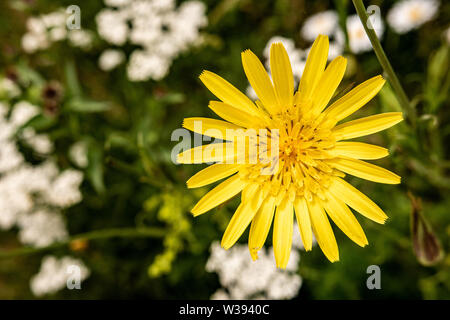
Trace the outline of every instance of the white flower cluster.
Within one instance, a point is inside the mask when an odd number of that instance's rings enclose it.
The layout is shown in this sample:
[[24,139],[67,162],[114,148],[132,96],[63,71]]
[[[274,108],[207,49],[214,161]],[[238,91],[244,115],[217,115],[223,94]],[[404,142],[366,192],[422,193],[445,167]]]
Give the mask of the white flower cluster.
[[[71,169],[60,172],[54,161],[48,160],[38,165],[31,165],[27,163],[18,149],[16,137],[18,130],[32,118],[39,113],[39,109],[24,100],[13,105],[10,116],[8,118],[9,108],[5,103],[0,103],[0,144],[1,148],[0,157],[0,229],[9,229],[16,225],[19,229],[19,238],[22,243],[35,246],[45,246],[67,237],[67,232],[64,219],[59,210],[70,206],[80,201],[82,197],[79,188],[82,178],[82,172]],[[42,141],[38,143],[30,143],[31,148],[38,146],[39,150],[34,149],[39,153],[53,149],[53,145],[46,135],[28,132],[24,137],[26,142],[33,141]]]
[[[132,81],[160,80],[167,75],[172,62],[179,54],[198,42],[200,38],[199,29],[207,25],[206,8],[202,2],[195,0],[186,1],[176,8],[175,0],[105,0],[105,4],[109,7],[102,10],[96,15],[97,28],[99,35],[110,44],[117,46],[124,46],[127,42],[140,47],[132,52],[129,58],[127,69],[128,78]],[[124,55],[122,51],[109,49],[100,56],[99,67],[106,71],[112,70],[124,61]]]
[[248,246],[243,244],[236,244],[230,250],[225,250],[220,246],[219,242],[214,242],[211,246],[211,254],[206,265],[207,272],[217,272],[222,288],[217,291],[212,295],[211,299],[225,300],[230,299],[291,299],[297,295],[302,283],[302,278],[296,273],[300,257],[299,250],[303,248],[300,238],[298,228],[295,224],[294,229],[293,246],[288,264],[285,270],[276,268],[274,260],[273,248],[268,249],[262,248],[258,253],[258,260],[252,261],[249,253]]
[[[20,241],[27,245],[42,247],[67,238],[68,234],[64,218],[60,210],[81,201],[82,196],[79,190],[83,177],[80,171],[70,169],[60,172],[54,161],[48,160],[38,165],[28,164],[17,147],[17,133],[23,129],[21,138],[32,147],[36,153],[48,153],[53,149],[53,145],[46,134],[37,134],[29,128],[22,128],[27,122],[39,113],[39,108],[23,100],[15,104],[10,112],[8,105],[0,101],[0,229],[6,230],[16,226],[19,231],[18,236]],[[40,272],[32,278],[30,283],[32,291],[36,296],[54,292],[64,287],[67,277],[66,270],[69,265],[79,265],[81,272],[81,280],[88,276],[89,271],[80,261],[67,257],[59,261],[52,257],[47,257],[43,260]]]
[[23,50],[28,53],[33,53],[38,51],[47,49],[55,42],[62,41],[67,39],[72,46],[86,49],[91,46],[93,39],[93,35],[90,31],[82,29],[77,29],[69,30],[66,26],[66,22],[69,16],[63,9],[61,9],[50,13],[28,18],[27,23],[26,22],[27,31],[23,36],[21,41]]
[[31,289],[34,295],[41,296],[54,293],[66,287],[68,283],[72,283],[71,280],[80,282],[86,279],[90,274],[89,269],[80,260],[67,256],[63,257],[59,259],[53,256],[45,256],[42,261],[40,271],[30,281]]
[[[301,34],[307,41],[313,41],[320,34],[328,35],[331,39],[330,44],[330,48],[329,59],[332,59],[343,53],[345,42],[345,38],[344,33],[340,27],[338,21],[338,15],[335,11],[329,10],[312,15],[306,20],[301,30]],[[346,24],[347,32],[349,40],[349,46],[351,51],[356,54],[372,50],[372,47],[370,41],[366,34],[363,26],[358,16],[356,15],[351,15],[347,17]],[[379,16],[370,17],[370,20],[375,31],[379,38],[383,37],[384,27],[383,22]]]
[[387,16],[387,21],[394,31],[400,34],[406,33],[419,27],[423,24],[429,21],[435,17],[438,11],[440,2],[436,0],[403,0],[395,4],[389,12]]

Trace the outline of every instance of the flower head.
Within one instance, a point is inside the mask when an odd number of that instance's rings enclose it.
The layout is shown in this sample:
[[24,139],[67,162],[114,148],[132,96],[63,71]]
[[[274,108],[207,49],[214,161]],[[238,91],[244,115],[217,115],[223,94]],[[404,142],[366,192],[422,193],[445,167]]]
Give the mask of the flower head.
[[376,182],[392,184],[400,184],[400,177],[390,171],[364,161],[385,157],[388,153],[387,149],[374,145],[346,140],[371,134],[388,128],[402,120],[402,114],[398,112],[385,113],[337,124],[362,107],[377,94],[386,81],[380,76],[373,77],[330,104],[331,99],[343,77],[346,67],[346,59],[339,55],[326,67],[329,47],[328,36],[320,35],[314,43],[308,56],[305,69],[301,78],[298,91],[294,93],[294,80],[289,58],[281,43],[274,43],[270,49],[270,66],[273,82],[258,59],[249,49],[242,53],[242,62],[245,73],[259,99],[254,102],[221,77],[208,71],[202,72],[200,79],[220,101],[211,101],[209,107],[226,121],[204,118],[186,118],[183,124],[185,128],[201,134],[226,141],[197,147],[180,153],[177,159],[179,163],[200,163],[217,162],[194,175],[187,183],[189,188],[201,187],[227,178],[204,196],[191,211],[196,216],[203,214],[241,192],[241,202],[224,233],[221,245],[227,250],[233,245],[251,223],[248,244],[251,257],[257,260],[257,253],[264,244],[273,220],[273,246],[277,267],[285,268],[288,263],[292,242],[294,211],[305,249],[311,251],[313,234],[326,257],[333,262],[339,259],[338,247],[328,217],[350,238],[360,246],[365,246],[368,242],[362,229],[349,207],[375,222],[383,223],[387,217],[381,209],[362,193],[343,180],[345,173]]
[[387,20],[389,24],[397,33],[402,34],[406,33],[421,26],[423,24],[435,17],[438,11],[439,1],[435,0],[403,0],[403,1],[396,3],[387,15]]

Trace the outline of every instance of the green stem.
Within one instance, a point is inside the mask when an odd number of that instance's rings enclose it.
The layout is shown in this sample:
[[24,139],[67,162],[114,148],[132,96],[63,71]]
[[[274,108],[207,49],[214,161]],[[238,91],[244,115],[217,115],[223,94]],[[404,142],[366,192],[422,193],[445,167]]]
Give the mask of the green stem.
[[416,110],[412,107],[404,90],[386,55],[376,34],[374,30],[368,27],[367,22],[369,17],[366,11],[366,9],[362,1],[363,0],[352,0],[355,8],[364,28],[366,33],[370,40],[376,55],[388,78],[396,94],[400,104],[406,114],[407,119],[414,127],[416,123]]
[[63,241],[58,242],[44,247],[24,247],[17,249],[5,251],[4,250],[0,251],[0,259],[5,258],[9,258],[24,255],[38,253],[69,245],[73,240],[90,240],[105,239],[117,237],[122,238],[140,237],[161,238],[166,234],[165,228],[115,228],[113,229],[106,229],[84,233],[72,236]]

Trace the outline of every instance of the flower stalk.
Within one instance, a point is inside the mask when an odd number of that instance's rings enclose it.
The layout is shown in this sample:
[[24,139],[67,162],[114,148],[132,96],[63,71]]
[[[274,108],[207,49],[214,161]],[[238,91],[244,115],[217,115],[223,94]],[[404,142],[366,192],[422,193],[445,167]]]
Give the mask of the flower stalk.
[[410,103],[408,98],[389,60],[386,55],[376,34],[374,29],[369,27],[366,22],[367,22],[369,17],[366,10],[362,0],[352,0],[352,1],[366,33],[369,38],[379,62],[381,65],[389,80],[402,108],[405,113],[407,119],[413,127],[415,126],[417,117],[416,112],[414,108]]
[[146,227],[148,228],[120,228],[106,229],[84,233],[72,236],[63,241],[58,242],[44,247],[23,247],[12,250],[0,250],[0,259],[10,258],[30,254],[39,253],[70,245],[70,243],[76,240],[93,240],[115,238],[147,237],[152,238],[162,238],[166,232],[164,228]]

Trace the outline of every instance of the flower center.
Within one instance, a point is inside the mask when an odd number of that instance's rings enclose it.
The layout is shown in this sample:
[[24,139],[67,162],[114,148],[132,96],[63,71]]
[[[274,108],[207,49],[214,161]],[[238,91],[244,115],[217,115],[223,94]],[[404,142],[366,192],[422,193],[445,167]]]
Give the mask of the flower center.
[[[251,183],[259,183],[265,191],[270,193],[280,200],[287,195],[292,201],[297,196],[303,196],[311,201],[313,194],[317,194],[320,198],[324,198],[322,189],[327,187],[330,176],[339,174],[327,164],[327,159],[335,158],[329,151],[335,146],[335,140],[332,134],[330,122],[324,121],[322,117],[315,117],[307,115],[301,115],[296,120],[284,115],[277,119],[273,119],[274,128],[270,132],[270,139],[278,139],[278,152],[271,152],[266,160],[254,165],[246,165],[240,172],[241,177]],[[267,145],[271,144],[270,140]]]

